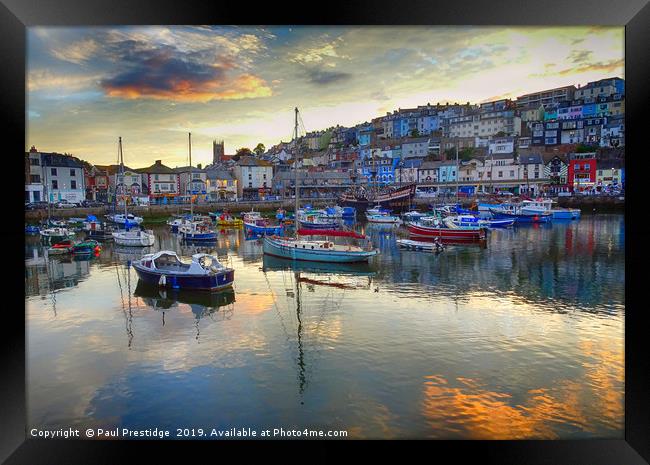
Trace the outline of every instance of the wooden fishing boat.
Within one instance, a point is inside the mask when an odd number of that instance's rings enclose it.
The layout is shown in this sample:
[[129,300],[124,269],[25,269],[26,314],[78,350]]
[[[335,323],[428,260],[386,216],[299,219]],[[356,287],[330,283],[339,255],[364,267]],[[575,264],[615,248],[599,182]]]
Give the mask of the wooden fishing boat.
[[146,283],[174,289],[201,290],[214,291],[231,287],[234,281],[234,269],[226,267],[220,263],[217,257],[204,253],[194,254],[190,263],[183,262],[174,251],[162,251],[146,255],[139,260],[131,262],[140,279]]
[[351,207],[358,211],[366,211],[369,205],[378,204],[383,207],[398,210],[403,210],[410,207],[411,201],[415,196],[416,184],[412,184],[398,188],[388,187],[384,192],[378,193],[374,193],[362,187],[349,190],[342,194],[339,198],[339,204],[345,206]]

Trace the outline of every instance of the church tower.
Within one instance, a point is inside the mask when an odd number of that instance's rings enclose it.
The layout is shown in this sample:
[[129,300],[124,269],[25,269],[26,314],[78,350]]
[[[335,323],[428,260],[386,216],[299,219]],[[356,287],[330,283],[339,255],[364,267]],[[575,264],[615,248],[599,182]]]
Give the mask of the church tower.
[[222,139],[219,143],[215,140],[213,140],[213,165],[216,165],[222,162],[223,158],[225,154],[224,147],[224,142]]

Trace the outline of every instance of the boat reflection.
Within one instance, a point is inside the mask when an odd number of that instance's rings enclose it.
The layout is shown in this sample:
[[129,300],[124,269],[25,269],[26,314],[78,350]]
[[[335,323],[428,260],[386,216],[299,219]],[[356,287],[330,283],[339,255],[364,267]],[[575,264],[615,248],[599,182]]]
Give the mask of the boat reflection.
[[[142,299],[145,304],[155,310],[163,312],[173,308],[177,308],[180,304],[184,304],[188,305],[197,320],[207,316],[214,316],[218,311],[223,319],[230,319],[234,310],[235,294],[233,289],[224,290],[220,292],[202,292],[183,290],[161,289],[160,287],[150,285],[142,281],[139,281],[134,291],[134,297],[138,297]],[[163,326],[164,324],[164,313],[163,315]]]
[[90,272],[90,260],[79,260],[78,257],[64,256],[47,257],[43,249],[33,248],[33,255],[25,260],[25,296],[45,295],[49,292],[53,292],[57,290],[75,287],[89,276]]
[[368,263],[334,263],[297,261],[284,259],[267,255],[263,255],[263,271],[280,271],[287,270],[296,272],[319,273],[329,273],[347,275],[369,276],[370,277],[376,275],[376,270]]

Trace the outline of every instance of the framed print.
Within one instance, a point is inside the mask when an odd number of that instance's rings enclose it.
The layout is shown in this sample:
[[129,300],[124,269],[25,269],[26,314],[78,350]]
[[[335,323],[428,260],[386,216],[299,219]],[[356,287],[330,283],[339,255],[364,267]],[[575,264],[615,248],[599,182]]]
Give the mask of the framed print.
[[141,446],[165,454],[170,447],[274,447],[359,448],[380,455],[391,439],[401,447],[503,463],[646,463],[648,459],[648,367],[644,339],[642,211],[643,103],[648,101],[646,66],[650,8],[645,2],[439,2],[327,4],[313,19],[292,8],[194,4],[60,1],[47,3],[11,1],[3,4],[3,105],[12,164],[23,151],[24,206],[11,194],[7,202],[25,222],[6,221],[6,249],[19,255],[6,262],[6,289],[19,285],[14,266],[23,267],[25,295],[5,311],[16,321],[7,333],[2,454],[7,463],[114,463]]

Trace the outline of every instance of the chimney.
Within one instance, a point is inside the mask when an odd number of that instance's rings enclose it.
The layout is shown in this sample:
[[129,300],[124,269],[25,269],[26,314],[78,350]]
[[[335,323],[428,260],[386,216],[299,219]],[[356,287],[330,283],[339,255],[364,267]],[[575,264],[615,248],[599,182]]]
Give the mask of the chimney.
[[32,147],[30,149],[30,153],[37,153],[37,150],[33,144]]
[[199,170],[202,169],[202,164],[200,163],[196,165],[198,166],[197,167]]
[[160,165],[162,164],[161,161],[162,160],[156,160],[155,163],[155,165]]

